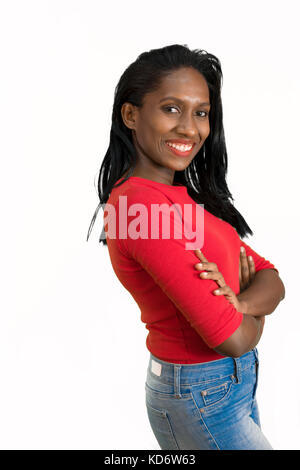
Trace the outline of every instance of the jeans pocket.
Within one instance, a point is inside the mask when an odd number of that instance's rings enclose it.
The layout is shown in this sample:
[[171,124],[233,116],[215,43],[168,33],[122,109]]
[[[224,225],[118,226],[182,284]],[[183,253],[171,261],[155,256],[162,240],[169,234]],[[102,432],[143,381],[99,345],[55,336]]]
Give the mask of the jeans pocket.
[[152,430],[159,444],[161,449],[168,450],[178,450],[179,447],[175,438],[168,415],[166,411],[153,408],[147,401],[146,403],[147,413]]
[[194,401],[198,408],[208,408],[216,406],[223,404],[229,396],[233,386],[234,386],[234,380],[230,375],[230,378],[219,379],[213,383],[206,383],[199,385],[194,385],[191,387],[191,391]]
[[226,396],[230,389],[231,384],[227,382],[223,383],[223,384],[213,387],[201,391],[201,396],[202,394],[204,404],[207,406],[214,404],[218,402],[224,398]]

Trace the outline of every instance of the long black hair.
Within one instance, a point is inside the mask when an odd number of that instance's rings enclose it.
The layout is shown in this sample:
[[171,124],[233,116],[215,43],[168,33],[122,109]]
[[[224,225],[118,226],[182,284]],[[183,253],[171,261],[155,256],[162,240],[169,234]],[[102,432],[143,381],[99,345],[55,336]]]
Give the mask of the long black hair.
[[[243,217],[232,203],[234,200],[227,186],[226,179],[228,162],[223,125],[223,113],[221,97],[221,90],[223,78],[221,64],[218,58],[204,50],[199,49],[191,50],[185,45],[172,45],[142,53],[137,57],[136,61],[129,65],[122,75],[115,89],[110,136],[110,143],[101,165],[98,181],[98,194],[100,202],[95,212],[88,231],[87,240],[96,218],[100,206],[104,206],[108,199],[112,189],[124,183],[133,173],[137,160],[137,155],[132,138],[132,131],[124,124],[121,113],[123,103],[128,102],[138,107],[142,106],[144,95],[158,89],[163,78],[180,68],[187,67],[192,67],[203,75],[208,85],[211,105],[209,116],[210,132],[203,145],[190,164],[184,171],[175,171],[174,183],[180,183],[186,186],[189,196],[197,202],[204,205],[205,209],[214,215],[231,224],[236,230],[241,238],[253,233]],[[106,245],[104,226],[99,241]],[[114,185],[128,169],[129,171],[119,184]]]

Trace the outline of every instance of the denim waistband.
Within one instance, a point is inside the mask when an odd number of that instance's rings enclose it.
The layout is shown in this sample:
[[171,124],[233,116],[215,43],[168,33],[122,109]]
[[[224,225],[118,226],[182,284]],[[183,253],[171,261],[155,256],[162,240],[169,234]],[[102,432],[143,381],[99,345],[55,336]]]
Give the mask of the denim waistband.
[[148,368],[148,372],[160,382],[168,384],[180,383],[183,385],[190,385],[204,381],[211,380],[229,375],[234,375],[239,384],[242,380],[242,371],[250,367],[255,363],[258,363],[258,352],[256,347],[242,356],[237,358],[225,357],[218,360],[202,363],[185,364],[177,363],[169,363],[157,358],[151,352]]

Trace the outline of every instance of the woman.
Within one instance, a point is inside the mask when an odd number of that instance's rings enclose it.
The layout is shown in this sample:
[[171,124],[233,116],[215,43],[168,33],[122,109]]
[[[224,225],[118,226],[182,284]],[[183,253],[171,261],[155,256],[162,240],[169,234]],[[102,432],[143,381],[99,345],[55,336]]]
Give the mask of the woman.
[[[215,56],[203,50],[191,50],[185,45],[173,45],[141,54],[123,73],[116,88],[109,147],[101,166],[98,184],[100,203],[104,205],[104,227],[100,240],[108,246],[112,266],[121,283],[131,294],[141,309],[141,318],[149,331],[146,342],[150,355],[146,383],[146,404],[150,424],[161,449],[241,449],[273,449],[261,431],[256,398],[258,356],[256,346],[262,334],[265,316],[273,312],[284,295],[284,286],[274,265],[251,249],[239,238],[252,233],[245,220],[231,202],[232,198],[226,183],[227,157],[222,118],[221,88],[222,74],[220,62]],[[162,223],[153,208],[157,208],[174,229],[171,234]],[[187,224],[187,229],[179,238],[176,230]],[[197,245],[190,246],[191,234],[197,237]]]

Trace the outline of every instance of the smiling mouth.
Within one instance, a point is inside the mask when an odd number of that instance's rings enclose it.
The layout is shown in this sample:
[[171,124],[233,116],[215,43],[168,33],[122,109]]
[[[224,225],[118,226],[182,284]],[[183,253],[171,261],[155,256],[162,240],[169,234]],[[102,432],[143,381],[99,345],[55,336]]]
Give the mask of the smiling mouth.
[[195,145],[195,143],[188,145],[178,144],[174,144],[169,142],[165,142],[170,151],[171,151],[175,154],[181,156],[188,156],[192,151]]

